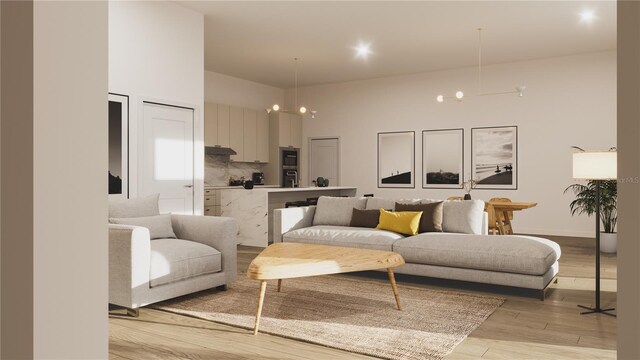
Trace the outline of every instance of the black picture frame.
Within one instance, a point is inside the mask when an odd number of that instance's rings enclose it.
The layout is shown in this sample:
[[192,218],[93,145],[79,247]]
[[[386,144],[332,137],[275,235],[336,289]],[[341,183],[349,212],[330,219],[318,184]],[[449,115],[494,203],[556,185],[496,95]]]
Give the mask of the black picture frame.
[[[377,188],[404,188],[415,189],[415,131],[399,131],[395,132],[379,132],[377,135]],[[398,147],[406,147],[406,149],[400,149],[401,152],[406,150],[407,154],[399,154],[400,157],[406,156],[411,162],[402,161],[392,158],[398,155],[392,153],[398,150]],[[395,136],[397,144],[390,142]],[[391,175],[383,177],[382,171]],[[403,169],[408,166],[410,166],[410,169]],[[407,144],[402,144],[404,140]],[[406,140],[402,138],[406,136]],[[385,141],[385,138],[390,140]]]
[[[464,160],[465,156],[464,149],[464,128],[452,128],[450,129],[442,129],[422,130],[422,169],[421,173],[422,189],[463,189],[465,164]],[[458,178],[457,183],[453,184],[445,183],[438,183],[432,180],[429,184],[429,173],[427,173],[427,160],[429,156],[426,146],[425,146],[427,142],[426,137],[429,133],[440,134],[448,133],[455,134],[457,133],[459,138],[459,144],[460,157],[458,167]],[[443,148],[439,153],[443,153],[447,152],[447,149]],[[458,145],[454,144],[457,148]],[[447,172],[448,175],[451,172]]]
[[[473,188],[477,189],[506,190],[518,190],[518,159],[519,155],[518,142],[518,126],[512,126],[501,126],[479,127],[471,129],[471,178],[478,181]],[[501,134],[493,134],[495,143],[493,144],[478,144],[478,134],[482,133],[496,133],[501,132],[505,133],[507,129],[513,134],[511,138],[511,159],[498,160],[499,156],[503,156],[503,154],[494,155],[494,161],[484,161],[479,165],[476,152],[481,152],[485,154],[492,148],[498,153],[499,143],[506,141],[499,136],[506,136]],[[501,184],[500,177],[504,177],[507,173],[511,173],[511,184]],[[505,154],[508,153],[508,146],[505,144],[501,146]],[[487,177],[489,171],[496,173]],[[484,155],[485,159],[491,157],[491,155]],[[496,170],[491,170],[492,166],[496,166]]]
[[122,94],[109,92],[108,95],[108,129],[109,133],[108,138],[108,152],[109,156],[108,167],[108,193],[110,197],[118,197],[129,198],[129,175],[130,171],[129,160],[129,96]]

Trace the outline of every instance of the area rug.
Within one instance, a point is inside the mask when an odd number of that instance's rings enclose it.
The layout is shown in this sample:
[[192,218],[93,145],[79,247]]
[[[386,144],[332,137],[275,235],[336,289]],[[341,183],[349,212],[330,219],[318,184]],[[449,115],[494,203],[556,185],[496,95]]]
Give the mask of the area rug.
[[[276,280],[268,283],[259,333],[267,333],[385,359],[443,359],[505,301],[501,298],[483,296],[398,285],[403,311],[397,311],[390,283],[379,280],[340,276],[320,276],[314,277],[283,280],[282,292],[276,292]],[[259,288],[258,281],[248,279],[240,273],[238,279],[227,291],[206,291],[155,304],[154,308],[248,329],[253,328]]]

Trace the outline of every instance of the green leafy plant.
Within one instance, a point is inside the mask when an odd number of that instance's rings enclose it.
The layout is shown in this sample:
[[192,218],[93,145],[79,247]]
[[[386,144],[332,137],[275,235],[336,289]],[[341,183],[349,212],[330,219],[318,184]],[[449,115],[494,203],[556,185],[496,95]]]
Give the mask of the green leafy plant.
[[[614,233],[617,222],[617,180],[606,180],[600,182],[600,219],[603,225],[603,232],[608,233]],[[570,204],[570,210],[572,215],[586,214],[590,216],[595,213],[596,207],[596,181],[592,180],[587,182],[587,185],[579,184],[572,184],[565,189],[564,193],[571,191],[576,197]]]

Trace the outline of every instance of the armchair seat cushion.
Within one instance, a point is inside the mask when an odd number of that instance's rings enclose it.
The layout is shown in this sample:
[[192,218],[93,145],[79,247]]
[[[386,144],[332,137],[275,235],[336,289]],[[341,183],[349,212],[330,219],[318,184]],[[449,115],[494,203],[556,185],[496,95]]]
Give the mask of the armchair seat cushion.
[[174,239],[155,239],[150,242],[151,257],[150,270],[150,286],[154,287],[203,275],[221,271],[221,253],[217,250],[210,246],[188,240]]

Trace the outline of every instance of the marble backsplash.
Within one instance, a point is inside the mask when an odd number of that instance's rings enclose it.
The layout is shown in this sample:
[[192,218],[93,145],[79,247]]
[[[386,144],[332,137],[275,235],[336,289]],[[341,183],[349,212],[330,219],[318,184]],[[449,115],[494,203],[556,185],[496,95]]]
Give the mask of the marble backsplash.
[[253,172],[263,172],[264,170],[265,164],[234,162],[230,161],[228,155],[205,155],[205,185],[216,186],[227,186],[231,176],[239,178],[243,176],[247,179],[251,179]]

